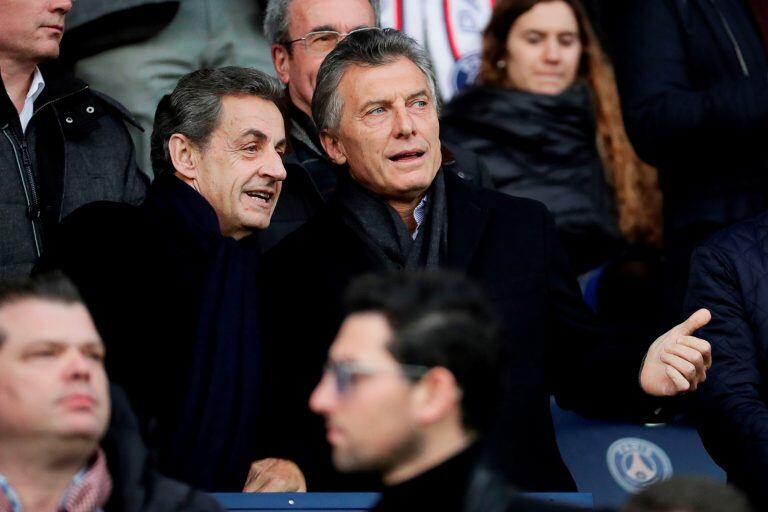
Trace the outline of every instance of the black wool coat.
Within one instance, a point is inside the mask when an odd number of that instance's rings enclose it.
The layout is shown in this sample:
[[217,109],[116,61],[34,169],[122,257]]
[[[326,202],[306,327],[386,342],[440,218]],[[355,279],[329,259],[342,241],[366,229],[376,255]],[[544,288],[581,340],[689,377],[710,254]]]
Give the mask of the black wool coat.
[[[637,413],[647,405],[637,380],[642,356],[638,349],[604,338],[584,302],[555,236],[553,220],[544,206],[536,201],[511,197],[494,191],[474,187],[451,173],[445,173],[448,214],[448,246],[444,266],[464,272],[483,285],[503,322],[507,387],[503,405],[487,444],[488,464],[502,471],[513,484],[526,491],[570,491],[576,488],[557,448],[550,412],[550,393],[554,393],[562,405],[584,411],[626,415],[630,409]],[[357,275],[386,269],[342,219],[333,201],[327,208],[264,255],[262,283],[270,296],[265,302],[268,344],[281,349],[284,356],[272,358],[282,362],[280,391],[285,398],[285,418],[291,417],[291,411],[305,410],[309,394],[319,380],[328,349],[343,318],[340,301],[344,289]],[[292,419],[282,432],[293,441],[314,488],[347,489],[349,484],[338,480],[313,462],[328,456],[321,419],[308,417]]]
[[106,367],[111,379],[123,387],[136,412],[150,451],[162,473],[208,491],[241,491],[251,462],[260,457],[259,446],[264,446],[260,428],[268,420],[256,416],[265,406],[261,400],[262,348],[258,325],[255,276],[260,251],[253,235],[239,241],[221,236],[215,210],[194,190],[175,177],[163,175],[155,179],[146,201],[139,207],[102,201],[81,207],[63,221],[51,247],[35,270],[61,269],[77,284],[107,348]]

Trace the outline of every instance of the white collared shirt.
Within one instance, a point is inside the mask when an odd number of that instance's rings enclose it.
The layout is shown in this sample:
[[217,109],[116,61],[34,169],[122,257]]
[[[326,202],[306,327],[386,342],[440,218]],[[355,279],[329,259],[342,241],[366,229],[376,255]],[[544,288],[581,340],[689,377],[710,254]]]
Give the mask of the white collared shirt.
[[26,129],[34,113],[34,103],[45,87],[45,82],[39,69],[40,68],[36,66],[34,75],[22,109],[19,115],[23,133]]

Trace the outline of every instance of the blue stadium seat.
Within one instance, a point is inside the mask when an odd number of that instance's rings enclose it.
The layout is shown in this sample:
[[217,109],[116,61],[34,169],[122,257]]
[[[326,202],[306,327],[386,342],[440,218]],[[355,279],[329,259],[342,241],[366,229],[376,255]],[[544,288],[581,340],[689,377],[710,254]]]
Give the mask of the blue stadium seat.
[[577,484],[579,491],[593,493],[595,507],[617,507],[625,501],[629,493],[634,493],[654,482],[669,478],[672,474],[703,475],[711,477],[718,481],[725,481],[725,473],[714,463],[705,450],[695,429],[689,425],[679,424],[641,425],[586,419],[574,413],[560,409],[552,400],[552,411],[554,424],[561,453]]

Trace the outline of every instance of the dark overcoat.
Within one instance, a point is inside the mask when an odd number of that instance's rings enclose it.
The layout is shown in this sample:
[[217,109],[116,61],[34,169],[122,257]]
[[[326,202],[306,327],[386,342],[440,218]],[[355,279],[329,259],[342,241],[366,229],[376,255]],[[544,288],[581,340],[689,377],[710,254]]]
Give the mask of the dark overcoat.
[[[515,485],[530,491],[575,490],[575,485],[559,454],[550,413],[550,393],[554,393],[562,405],[590,412],[625,414],[631,406],[639,406],[645,399],[637,381],[642,355],[634,348],[604,339],[585,304],[556,239],[552,219],[545,207],[536,201],[511,197],[501,193],[472,186],[452,173],[445,173],[448,216],[447,252],[443,266],[462,271],[483,285],[503,322],[507,386],[504,403],[490,438],[488,456],[490,465],[500,468]],[[286,418],[294,410],[305,410],[310,391],[319,380],[326,353],[343,318],[341,299],[344,288],[359,274],[386,270],[378,258],[343,221],[338,206],[332,201],[327,208],[265,255],[262,283],[269,296],[266,300],[269,345],[281,347],[284,356],[271,359],[283,361],[281,391],[286,398]],[[322,451],[324,445],[322,421],[305,416],[284,430],[293,440],[316,439],[301,448],[305,454]],[[313,473],[313,467],[307,467],[308,479],[317,486],[344,487],[343,483]]]

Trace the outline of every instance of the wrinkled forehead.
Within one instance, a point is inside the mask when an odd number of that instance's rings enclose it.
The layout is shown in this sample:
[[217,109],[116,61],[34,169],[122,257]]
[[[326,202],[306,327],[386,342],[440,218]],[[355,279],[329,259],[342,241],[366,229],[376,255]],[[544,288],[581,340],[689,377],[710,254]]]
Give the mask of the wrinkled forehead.
[[223,136],[229,139],[237,139],[245,137],[255,137],[267,142],[276,143],[286,138],[285,121],[280,110],[274,102],[256,95],[242,94],[222,96],[221,101],[221,106],[216,125],[213,131],[213,135]]
[[406,98],[425,92],[432,100],[434,93],[427,75],[415,63],[405,56],[397,56],[384,63],[373,65],[367,65],[352,63],[346,66],[339,83],[339,94],[345,105],[354,108],[370,102],[388,102],[400,98]]
[[375,14],[369,0],[292,0],[288,8],[288,32],[292,38],[302,37],[308,32],[324,30],[331,30],[345,33],[358,28],[376,26]]

